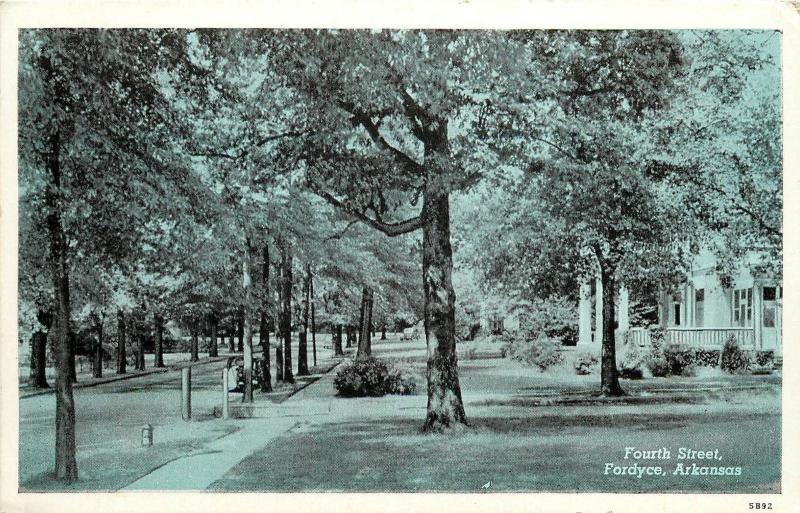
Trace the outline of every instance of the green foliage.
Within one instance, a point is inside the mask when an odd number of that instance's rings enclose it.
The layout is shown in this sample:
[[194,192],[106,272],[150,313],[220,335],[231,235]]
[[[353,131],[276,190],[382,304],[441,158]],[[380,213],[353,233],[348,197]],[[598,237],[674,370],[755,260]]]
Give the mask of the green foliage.
[[689,347],[681,344],[669,344],[664,351],[664,356],[666,360],[668,369],[668,374],[676,376],[690,376],[694,374],[694,363],[696,358],[694,348]]
[[620,377],[628,379],[641,379],[643,376],[643,370],[646,366],[648,361],[648,355],[639,345],[630,340],[627,340],[623,347],[623,352],[619,367]]
[[584,351],[576,355],[573,365],[577,375],[587,375],[594,372],[599,363],[599,357],[594,352],[588,351]]
[[761,351],[756,351],[753,359],[758,366],[767,367],[774,365],[774,351],[770,350],[759,350]]
[[669,365],[664,354],[665,348],[665,340],[666,334],[664,329],[660,327],[651,327],[649,331],[649,336],[651,344],[650,353],[647,362],[647,366],[653,377],[663,377],[668,375],[669,371]]
[[374,357],[359,358],[338,371],[334,379],[334,386],[341,397],[377,397],[389,394],[409,395],[414,393],[416,389],[416,384],[412,377],[403,374],[399,369],[389,368],[385,362]]
[[561,348],[560,340],[550,337],[544,333],[540,333],[531,338],[526,337],[517,330],[505,332],[503,336],[506,343],[508,357],[528,365],[537,367],[543,371],[562,362],[564,358]]
[[719,362],[720,369],[724,372],[732,374],[744,372],[750,368],[750,359],[745,351],[739,347],[735,335],[731,334],[726,340],[722,349]]
[[721,350],[695,348],[693,351],[693,364],[698,367],[716,367],[719,365]]

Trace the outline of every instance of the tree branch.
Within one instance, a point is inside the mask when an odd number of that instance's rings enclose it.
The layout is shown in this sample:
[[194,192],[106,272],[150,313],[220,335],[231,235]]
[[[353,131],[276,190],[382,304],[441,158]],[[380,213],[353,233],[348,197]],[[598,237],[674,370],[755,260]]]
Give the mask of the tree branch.
[[320,197],[333,206],[343,211],[357,220],[365,223],[391,237],[397,236],[417,230],[424,226],[424,221],[420,215],[406,220],[394,223],[383,222],[372,218],[360,211],[353,208],[340,200],[328,192],[320,189],[309,183],[311,190]]
[[386,140],[380,133],[378,125],[372,119],[372,115],[358,110],[351,104],[344,102],[339,102],[340,107],[352,115],[352,121],[356,124],[361,125],[378,148],[389,152],[399,164],[406,168],[412,174],[420,176],[424,175],[424,167],[408,155],[390,144]]

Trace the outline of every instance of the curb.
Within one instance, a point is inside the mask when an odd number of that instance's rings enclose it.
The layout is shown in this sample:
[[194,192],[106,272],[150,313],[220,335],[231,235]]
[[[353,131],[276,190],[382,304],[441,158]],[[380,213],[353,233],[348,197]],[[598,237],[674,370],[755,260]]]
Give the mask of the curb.
[[[180,362],[164,367],[148,369],[144,371],[136,371],[113,377],[92,382],[84,383],[73,383],[73,389],[88,388],[125,380],[178,370],[187,367],[192,367],[216,362],[225,360],[228,357],[215,357],[203,361],[193,362]],[[24,393],[19,396],[20,400],[27,398],[55,393],[55,387],[51,386],[50,388],[33,392]]]

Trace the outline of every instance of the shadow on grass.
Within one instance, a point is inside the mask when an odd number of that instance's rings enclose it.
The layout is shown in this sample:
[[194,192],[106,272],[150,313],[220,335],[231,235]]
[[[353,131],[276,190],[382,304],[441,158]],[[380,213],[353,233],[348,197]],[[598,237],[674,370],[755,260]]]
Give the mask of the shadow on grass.
[[[711,491],[716,492],[775,491],[780,474],[780,416],[698,414],[680,415],[665,414],[640,414],[521,417],[472,417],[470,428],[442,434],[421,433],[422,420],[396,418],[304,426],[290,432],[244,460],[211,486],[212,490],[247,491],[302,491],[395,492],[399,491],[478,492],[487,481],[492,481],[489,491]],[[645,480],[603,474],[604,462],[621,461],[626,446],[657,447],[676,447],[685,446],[719,448],[729,464],[751,465],[750,471],[737,478],[691,479],[673,477]]]

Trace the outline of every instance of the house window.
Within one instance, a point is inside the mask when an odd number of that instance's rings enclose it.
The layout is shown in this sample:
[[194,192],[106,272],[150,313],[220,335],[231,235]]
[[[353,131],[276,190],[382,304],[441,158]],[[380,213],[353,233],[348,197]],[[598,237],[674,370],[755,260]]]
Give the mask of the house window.
[[680,303],[674,303],[673,308],[674,306],[674,325],[676,326],[680,326],[681,324],[681,307]]
[[774,328],[775,326],[776,307],[775,302],[778,292],[775,287],[763,287],[763,327],[770,328]]
[[753,300],[751,287],[746,289],[738,289],[734,291],[733,314],[733,324],[737,326],[743,327],[752,326],[752,306]]
[[700,288],[695,291],[695,326],[700,327],[704,326],[704,289]]
[[495,314],[490,317],[489,321],[490,325],[490,332],[493,334],[502,334],[504,327],[504,318],[499,315]]

